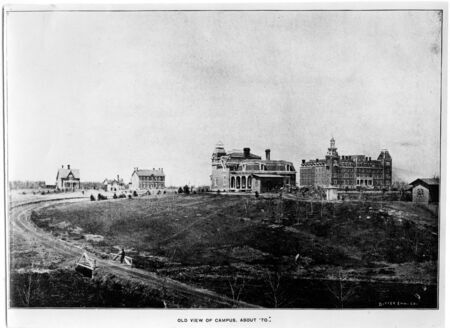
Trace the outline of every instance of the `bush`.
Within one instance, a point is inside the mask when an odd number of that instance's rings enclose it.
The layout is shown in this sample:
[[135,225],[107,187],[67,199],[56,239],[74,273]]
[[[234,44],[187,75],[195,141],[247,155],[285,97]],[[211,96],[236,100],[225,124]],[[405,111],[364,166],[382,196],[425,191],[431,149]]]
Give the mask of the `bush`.
[[188,185],[185,185],[183,188],[183,192],[188,195],[189,193],[190,195],[190,189]]
[[179,194],[183,193],[183,189],[180,187],[179,186],[178,192]]
[[134,197],[138,197],[138,194],[136,190],[134,192],[133,190],[133,195]]
[[99,193],[97,197],[97,200],[106,200],[107,198],[107,196],[105,196]]
[[91,201],[95,201],[96,200],[94,196],[94,194],[93,196],[91,193],[90,198]]
[[113,198],[113,199],[117,199],[118,198],[116,194],[117,193],[114,193]]

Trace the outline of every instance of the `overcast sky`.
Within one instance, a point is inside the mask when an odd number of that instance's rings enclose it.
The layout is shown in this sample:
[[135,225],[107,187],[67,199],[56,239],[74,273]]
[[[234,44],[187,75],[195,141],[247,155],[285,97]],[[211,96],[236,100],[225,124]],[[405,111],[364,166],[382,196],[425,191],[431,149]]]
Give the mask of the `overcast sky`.
[[43,180],[54,184],[57,168],[64,164],[80,169],[82,181],[99,181],[119,174],[129,181],[133,168],[164,168],[168,185],[192,184],[209,184],[211,154],[217,141],[222,141],[227,149],[250,147],[254,153],[264,156],[264,148],[272,148],[272,159],[292,160],[297,170],[301,159],[324,158],[331,136],[335,137],[339,155],[362,154],[376,158],[383,147],[392,154],[395,174],[407,180],[416,177],[428,177],[439,173],[440,113],[441,25],[438,12],[306,12],[285,12],[8,12],[6,23],[6,51],[8,120],[9,180]]

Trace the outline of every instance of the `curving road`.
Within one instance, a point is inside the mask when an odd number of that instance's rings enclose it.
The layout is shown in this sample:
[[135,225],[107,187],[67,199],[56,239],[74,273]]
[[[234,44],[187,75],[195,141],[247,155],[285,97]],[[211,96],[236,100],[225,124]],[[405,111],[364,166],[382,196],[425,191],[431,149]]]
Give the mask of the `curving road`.
[[[82,254],[83,250],[78,246],[69,242],[56,238],[49,233],[39,228],[30,220],[31,212],[45,207],[70,202],[88,201],[86,197],[75,197],[73,198],[62,198],[38,200],[31,200],[19,202],[11,202],[9,211],[10,215],[10,227],[12,242],[13,245],[19,238],[44,248],[46,252],[52,252],[64,258],[74,261]],[[192,299],[197,306],[213,308],[228,308],[233,307],[254,308],[258,306],[240,301],[236,301],[208,290],[198,288],[173,280],[169,278],[161,277],[154,273],[139,269],[129,267],[110,260],[106,260],[96,257],[93,253],[86,252],[91,258],[96,259],[97,266],[102,268],[102,270],[124,279],[135,279],[147,285],[156,289],[160,289],[164,288],[168,294],[172,295],[177,299]]]

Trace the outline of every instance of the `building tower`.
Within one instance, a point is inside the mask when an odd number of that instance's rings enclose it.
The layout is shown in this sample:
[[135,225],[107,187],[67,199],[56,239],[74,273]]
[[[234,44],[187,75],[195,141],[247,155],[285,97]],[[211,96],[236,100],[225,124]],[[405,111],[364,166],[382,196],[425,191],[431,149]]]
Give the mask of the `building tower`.
[[212,160],[213,162],[219,160],[221,156],[227,155],[226,154],[226,152],[224,148],[224,144],[220,141],[216,144],[214,151],[212,155]]
[[335,140],[333,136],[330,141],[330,146],[328,149],[327,155],[325,157],[326,161],[327,173],[327,177],[328,185],[336,185],[338,184],[337,179],[336,181],[339,168],[339,157],[336,146],[335,145]]
[[335,146],[335,140],[333,136],[330,141],[330,147],[328,149],[327,156],[335,157],[339,157],[338,153],[337,152],[337,148]]
[[390,187],[392,184],[392,158],[387,149],[382,149],[380,154],[378,157],[378,161],[380,161],[382,165],[383,170],[382,171],[382,185],[385,187]]
[[228,188],[228,176],[229,174],[225,164],[221,157],[227,155],[223,144],[220,140],[216,145],[211,158],[212,172],[210,177],[211,181],[211,190],[215,190]]

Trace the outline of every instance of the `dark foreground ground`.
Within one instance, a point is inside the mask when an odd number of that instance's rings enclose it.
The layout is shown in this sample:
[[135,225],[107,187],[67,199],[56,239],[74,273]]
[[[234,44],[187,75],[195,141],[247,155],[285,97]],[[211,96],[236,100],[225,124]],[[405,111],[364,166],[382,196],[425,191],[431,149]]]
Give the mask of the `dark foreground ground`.
[[[217,195],[200,195],[184,196],[172,195],[159,198],[155,197],[71,204],[46,208],[33,214],[32,219],[40,227],[52,232],[55,237],[82,244],[100,256],[106,257],[124,247],[136,266],[193,285],[209,289],[232,298],[267,307],[320,308],[437,307],[438,218],[427,210],[409,203],[391,202],[385,203],[363,202],[327,203]],[[158,294],[127,282],[99,277],[89,280],[70,270],[60,270],[56,263],[54,269],[43,273],[12,270],[11,300],[14,306],[39,306],[158,307],[163,306]],[[23,268],[33,255],[12,258],[12,269]],[[181,304],[171,304],[175,306],[190,307],[190,301],[186,300]],[[33,287],[26,297],[30,280]]]

